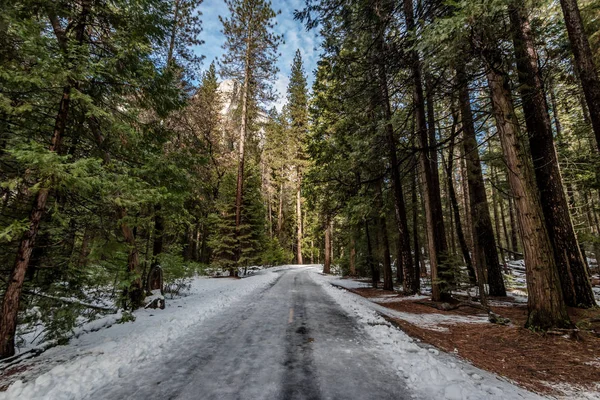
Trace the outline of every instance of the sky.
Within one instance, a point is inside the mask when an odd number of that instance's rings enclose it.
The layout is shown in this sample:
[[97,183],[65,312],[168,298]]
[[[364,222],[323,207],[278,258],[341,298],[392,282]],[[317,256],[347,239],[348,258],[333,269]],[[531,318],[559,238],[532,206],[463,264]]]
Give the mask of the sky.
[[[278,61],[279,72],[274,80],[274,85],[280,96],[274,105],[280,110],[285,102],[285,96],[294,55],[297,49],[300,49],[310,88],[314,79],[313,74],[318,59],[320,39],[316,30],[307,31],[301,22],[294,20],[294,10],[302,9],[304,5],[304,0],[272,0],[272,6],[275,11],[281,10],[281,14],[277,16],[277,24],[275,32],[283,36],[285,44],[280,45],[279,50],[281,56]],[[229,17],[229,11],[223,0],[204,0],[200,7],[203,31],[201,35],[205,43],[197,48],[197,52],[205,56],[203,70],[209,67],[212,62],[220,57],[224,51],[222,47],[225,41],[219,16]]]

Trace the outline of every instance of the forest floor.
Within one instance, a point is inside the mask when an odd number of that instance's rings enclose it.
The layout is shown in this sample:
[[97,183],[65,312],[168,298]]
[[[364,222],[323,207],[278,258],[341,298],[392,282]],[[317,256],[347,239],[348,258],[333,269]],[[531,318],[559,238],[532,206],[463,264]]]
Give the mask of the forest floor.
[[527,315],[527,306],[520,297],[490,298],[490,304],[493,312],[512,321],[507,326],[487,322],[487,317],[481,309],[468,306],[446,311],[441,310],[426,296],[406,297],[399,293],[370,288],[370,281],[338,279],[331,282],[336,286],[340,286],[367,299],[374,304],[376,310],[409,335],[444,351],[455,354],[478,367],[505,377],[532,391],[559,398],[600,399],[600,310],[569,309],[569,314],[579,330],[575,335],[541,333],[524,328]]

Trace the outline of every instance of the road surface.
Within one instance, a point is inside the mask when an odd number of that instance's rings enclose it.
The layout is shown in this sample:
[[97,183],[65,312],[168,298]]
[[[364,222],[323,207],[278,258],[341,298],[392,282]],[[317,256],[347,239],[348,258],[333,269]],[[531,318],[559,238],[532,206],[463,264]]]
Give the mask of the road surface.
[[201,323],[191,327],[179,340],[168,343],[162,362],[136,365],[134,372],[128,371],[114,384],[91,393],[87,398],[94,399],[354,399],[410,399],[414,398],[405,385],[359,325],[315,282],[305,268],[277,270],[279,276],[270,286],[245,296],[244,301]]

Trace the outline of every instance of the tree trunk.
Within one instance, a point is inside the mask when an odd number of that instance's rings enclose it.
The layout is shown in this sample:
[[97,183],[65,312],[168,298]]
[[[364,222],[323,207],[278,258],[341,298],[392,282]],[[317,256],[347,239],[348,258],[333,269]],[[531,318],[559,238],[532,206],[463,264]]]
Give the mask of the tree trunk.
[[499,203],[500,212],[499,215],[499,219],[502,227],[502,231],[505,242],[506,247],[502,246],[500,249],[500,255],[501,263],[504,264],[506,259],[505,256],[505,251],[502,249],[508,249],[509,245],[509,236],[507,227],[506,222],[505,213],[506,215],[505,208],[505,204],[504,199],[500,196]]
[[446,167],[446,184],[448,188],[448,193],[450,201],[451,210],[454,214],[455,220],[456,232],[463,257],[471,283],[475,283],[475,273],[472,262],[471,257],[462,226],[461,221],[459,208],[453,181],[453,169],[454,137],[456,129],[456,118],[453,124],[450,141],[449,150],[449,158]]
[[517,232],[518,229],[515,216],[514,205],[514,200],[510,196],[508,200],[509,202],[509,216],[511,228],[510,241],[513,253],[515,259],[520,259],[518,258],[519,250],[519,242]]
[[180,4],[181,0],[175,0],[173,15],[172,28],[170,38],[168,51],[167,56],[167,66],[171,66],[173,59],[174,50],[177,37],[177,30],[179,23],[178,18],[179,20],[179,14]]
[[[492,204],[494,219],[494,226],[495,230],[498,240],[498,245],[500,248],[500,256],[503,263],[504,261],[504,251],[502,250],[505,245],[502,240],[503,237],[501,233],[501,225],[500,221],[502,212],[499,212],[499,205],[502,206],[503,199],[501,197],[498,190],[494,187],[492,189]],[[494,166],[490,167],[492,183],[493,181],[497,188],[498,181]],[[505,242],[508,243],[507,235],[504,235]]]
[[383,290],[393,290],[393,277],[391,265],[391,258],[389,242],[386,219],[384,215],[385,212],[384,207],[382,185],[381,181],[377,184],[376,203],[376,208],[378,215],[378,221],[380,240],[380,250],[382,255],[383,273]]
[[331,231],[332,229],[330,220],[328,216],[326,220],[325,237],[325,252],[324,259],[325,257],[324,263],[323,274],[331,274],[331,260],[332,250]]
[[583,90],[589,111],[593,128],[596,138],[598,148],[600,151],[600,81],[593,60],[593,56],[585,30],[578,5],[576,0],[560,0],[565,22],[575,61],[575,67],[578,76],[581,81]]
[[366,260],[367,266],[371,272],[372,282],[372,287],[377,289],[379,281],[379,269],[375,265],[373,258],[373,254],[369,224],[366,219],[364,223],[365,225],[365,232],[367,244],[367,253]]
[[280,242],[281,244],[281,235],[283,227],[283,191],[284,187],[283,182],[280,184],[278,213],[277,228],[277,235]]
[[459,101],[463,132],[463,149],[466,164],[468,187],[469,207],[473,232],[472,236],[475,262],[480,264],[482,268],[477,270],[487,270],[490,296],[507,296],[499,262],[495,238],[491,220],[479,153],[469,94],[468,81],[463,63],[458,63],[457,74],[459,86]]
[[413,167],[413,175],[411,180],[412,188],[412,195],[411,202],[412,207],[413,239],[413,245],[415,258],[414,263],[414,267],[418,275],[418,279],[420,283],[420,278],[426,270],[422,269],[421,265],[422,259],[421,252],[421,248],[419,242],[419,235],[417,227],[418,225],[418,208],[419,204],[417,194],[417,171],[418,166]]
[[511,95],[508,75],[497,69],[499,57],[494,50],[487,60],[489,64],[486,73],[492,101],[492,108],[509,173],[509,182],[516,204],[519,227],[523,243],[527,273],[528,305],[529,312],[526,327],[546,329],[571,326],[562,294],[558,272],[552,253],[552,247],[546,228],[530,159],[520,139],[520,134]]
[[153,243],[153,247],[152,266],[159,265],[158,259],[159,255],[163,252],[163,248],[164,222],[161,212],[162,207],[160,204],[156,204],[154,208],[155,213],[154,218],[154,226]]
[[89,245],[92,240],[93,236],[93,232],[87,225],[84,229],[84,235],[83,233],[82,243],[77,264],[79,268],[83,268],[83,267],[87,266],[88,258],[90,251]]
[[130,228],[128,224],[123,221],[127,215],[125,210],[123,207],[119,207],[118,212],[118,217],[121,222],[121,230],[130,251],[128,256],[127,267],[129,286],[124,290],[123,303],[123,308],[133,310],[140,307],[143,302],[145,294],[143,289],[142,278],[142,274],[139,268],[139,251],[137,247],[134,230]]
[[298,169],[298,183],[296,200],[297,220],[297,264],[303,264],[302,251],[302,240],[303,236],[302,223],[301,196],[301,177]]
[[[409,52],[409,61],[411,65],[413,84],[413,99],[415,111],[416,131],[421,151],[420,161],[425,183],[425,208],[429,239],[429,253],[432,282],[432,300],[437,301],[446,301],[450,299],[449,283],[453,280],[448,271],[447,260],[447,244],[444,226],[438,172],[435,168],[437,161],[431,157],[434,146],[430,146],[426,121],[425,107],[421,74],[421,65],[418,53],[414,49]],[[415,26],[412,0],[403,0],[404,12],[407,29],[414,34]]]
[[350,276],[356,276],[356,241],[354,235],[354,231],[353,233],[350,242],[350,259],[349,272]]
[[517,65],[522,103],[527,129],[537,185],[540,191],[540,199],[549,236],[552,243],[565,303],[569,306],[587,308],[595,306],[595,301],[587,271],[587,267],[580,250],[571,219],[561,177],[557,155],[555,150],[551,123],[538,66],[538,59],[534,45],[529,22],[524,12],[521,2],[511,4],[509,12]]

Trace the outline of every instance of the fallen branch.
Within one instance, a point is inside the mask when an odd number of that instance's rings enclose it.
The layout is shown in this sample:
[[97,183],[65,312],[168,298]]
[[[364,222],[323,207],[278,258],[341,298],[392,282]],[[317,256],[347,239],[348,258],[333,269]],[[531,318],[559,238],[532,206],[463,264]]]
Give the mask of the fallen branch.
[[49,295],[42,293],[30,291],[25,290],[24,293],[36,296],[58,301],[65,303],[74,304],[89,308],[100,310],[102,311],[115,312],[117,311],[117,309],[108,307],[100,306],[80,301],[80,300],[69,298],[60,297]]

